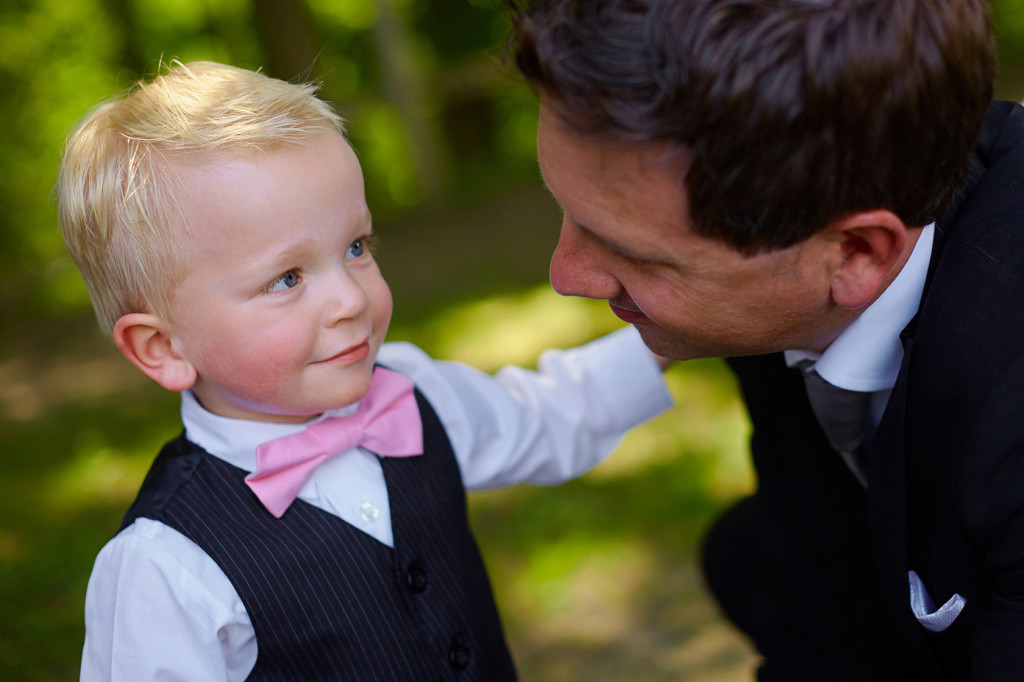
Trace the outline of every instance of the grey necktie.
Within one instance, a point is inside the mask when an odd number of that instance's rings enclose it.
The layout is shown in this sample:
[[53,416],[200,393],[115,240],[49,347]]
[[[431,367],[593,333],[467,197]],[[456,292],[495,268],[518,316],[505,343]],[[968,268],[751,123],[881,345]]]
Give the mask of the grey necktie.
[[865,451],[866,425],[872,396],[872,392],[860,392],[840,388],[829,383],[812,369],[801,368],[812,408],[831,444],[842,456],[862,485],[867,486],[866,455]]

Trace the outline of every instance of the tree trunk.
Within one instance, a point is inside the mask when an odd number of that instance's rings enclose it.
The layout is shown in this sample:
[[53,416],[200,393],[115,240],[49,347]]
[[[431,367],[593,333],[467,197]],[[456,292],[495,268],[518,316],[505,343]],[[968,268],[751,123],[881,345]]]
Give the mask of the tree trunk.
[[312,79],[316,59],[318,55],[318,43],[312,14],[305,0],[252,0],[254,23],[267,57],[265,71],[268,75],[288,81],[307,81]]
[[377,20],[374,30],[376,50],[383,77],[385,94],[396,107],[407,133],[418,184],[425,202],[436,203],[442,198],[447,178],[447,160],[436,116],[432,115],[426,74],[416,58],[405,17],[394,7],[394,0],[375,0],[377,8]]

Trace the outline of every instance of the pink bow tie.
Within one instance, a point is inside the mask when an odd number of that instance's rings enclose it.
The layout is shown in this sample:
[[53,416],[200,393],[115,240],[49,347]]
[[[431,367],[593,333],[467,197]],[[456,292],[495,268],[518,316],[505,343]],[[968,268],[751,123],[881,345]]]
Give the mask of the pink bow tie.
[[257,470],[246,477],[245,481],[272,514],[280,519],[317,466],[330,457],[359,445],[379,455],[397,457],[423,454],[422,425],[411,382],[405,376],[377,367],[374,372],[368,394],[361,400],[359,412],[345,416],[329,417],[296,434],[272,440],[258,447],[256,453]]

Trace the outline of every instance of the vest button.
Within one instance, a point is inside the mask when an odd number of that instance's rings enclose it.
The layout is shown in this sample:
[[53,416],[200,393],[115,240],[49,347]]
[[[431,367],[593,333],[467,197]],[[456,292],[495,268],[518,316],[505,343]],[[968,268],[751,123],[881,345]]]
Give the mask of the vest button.
[[471,659],[471,654],[468,648],[458,642],[454,642],[450,648],[448,657],[449,663],[453,669],[462,671],[468,667]]
[[414,562],[408,566],[406,576],[407,585],[412,592],[417,593],[423,593],[427,588],[429,583],[427,573],[419,563]]

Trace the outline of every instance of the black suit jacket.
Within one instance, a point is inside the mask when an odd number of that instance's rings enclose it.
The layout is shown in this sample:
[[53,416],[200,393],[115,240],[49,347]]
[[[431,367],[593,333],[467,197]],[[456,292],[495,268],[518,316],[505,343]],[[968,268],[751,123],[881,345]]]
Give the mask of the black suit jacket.
[[[787,584],[804,590],[806,605],[829,600],[830,614],[806,626],[797,621],[804,606],[792,606],[793,633],[804,627],[809,638],[830,627],[847,640],[864,640],[864,649],[885,650],[886,679],[1000,681],[1024,679],[1024,109],[1012,103],[997,103],[990,109],[969,178],[951,210],[938,223],[928,279],[919,312],[902,335],[905,353],[898,381],[869,452],[869,486],[865,494],[828,445],[812,417],[798,373],[785,367],[780,355],[732,359],[753,422],[752,452],[758,475],[757,512],[774,535],[770,546],[792,540],[795,546],[784,565],[802,564],[807,569],[783,580],[769,619],[786,613]],[[908,570],[916,570],[938,606],[957,593],[966,599],[966,606],[950,627],[938,634],[925,630],[911,613]],[[751,599],[772,599],[761,587],[747,595]],[[849,614],[846,624],[833,621],[834,613]],[[766,648],[785,651],[785,646],[769,640]],[[816,586],[812,576],[829,575]]]
[[[930,275],[917,317],[902,334],[905,354],[899,379],[870,454],[869,506],[872,538],[885,592],[918,661],[936,661],[948,680],[1024,680],[1024,110],[1016,104],[998,103],[990,110],[969,180],[953,209],[938,224]],[[914,569],[939,605],[956,593],[966,598],[965,609],[947,630],[933,634],[919,627],[908,608],[907,570]]]

